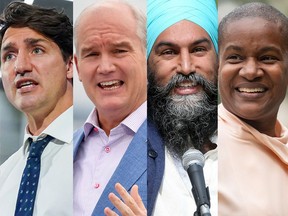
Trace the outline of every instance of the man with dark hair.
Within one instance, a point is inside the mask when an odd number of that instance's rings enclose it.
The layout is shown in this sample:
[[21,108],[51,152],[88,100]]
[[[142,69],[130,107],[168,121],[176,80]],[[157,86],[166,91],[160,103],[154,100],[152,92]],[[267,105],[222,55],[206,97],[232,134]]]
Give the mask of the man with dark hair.
[[2,15],[0,38],[1,52],[1,63],[2,81],[7,98],[16,108],[25,114],[28,123],[25,129],[25,133],[22,147],[5,162],[0,166],[0,203],[1,215],[65,215],[69,216],[73,214],[72,201],[72,135],[73,131],[72,94],[72,75],[73,35],[72,26],[67,16],[52,9],[47,9],[29,5],[19,2],[12,2],[5,9]]
[[148,173],[148,215],[193,215],[197,208],[194,204],[194,200],[191,191],[192,187],[187,174],[181,163],[181,158],[188,149],[198,149],[204,154],[205,160],[204,172],[206,183],[210,188],[211,200],[211,215],[217,215],[217,149],[213,139],[217,128],[217,71],[218,67],[217,54],[218,48],[217,39],[218,35],[217,28],[218,15],[215,0],[204,1],[200,0],[148,0],[148,25],[147,40],[148,72]]
[[218,138],[219,148],[219,215],[233,215],[237,216],[248,215],[270,215],[277,216],[288,215],[287,201],[288,195],[288,145],[288,130],[277,118],[279,108],[286,95],[288,82],[288,48],[287,44],[288,20],[280,11],[265,3],[254,2],[246,4],[236,8],[222,20],[219,26],[219,88],[222,102],[219,106],[219,118],[218,122],[219,130]]

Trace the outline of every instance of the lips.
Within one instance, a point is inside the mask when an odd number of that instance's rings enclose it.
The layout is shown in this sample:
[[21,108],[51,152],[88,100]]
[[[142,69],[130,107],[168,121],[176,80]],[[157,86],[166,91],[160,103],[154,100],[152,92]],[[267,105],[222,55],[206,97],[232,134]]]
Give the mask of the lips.
[[265,92],[265,89],[263,88],[239,88],[237,89],[239,92],[248,93],[260,93]]
[[15,83],[17,89],[19,89],[28,88],[39,84],[34,80],[30,79],[21,79],[19,80]]
[[99,87],[105,90],[113,90],[121,87],[124,83],[123,81],[119,80],[110,80],[112,81],[108,81],[100,82],[98,85]]
[[247,82],[239,84],[238,84],[235,89],[239,92],[242,93],[253,94],[257,94],[266,92],[268,89],[268,88],[265,84],[257,82],[245,83]]
[[189,81],[185,80],[187,81],[178,82],[174,90],[174,93],[178,95],[189,95],[194,94],[198,92],[200,88],[199,89],[199,84],[195,81]]
[[184,82],[177,83],[176,88],[189,88],[197,86],[199,84],[195,81],[182,81]]

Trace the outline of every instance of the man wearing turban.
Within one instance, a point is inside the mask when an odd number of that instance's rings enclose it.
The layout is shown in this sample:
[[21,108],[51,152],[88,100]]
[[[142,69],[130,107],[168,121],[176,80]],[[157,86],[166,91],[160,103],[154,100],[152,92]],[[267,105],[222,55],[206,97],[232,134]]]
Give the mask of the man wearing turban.
[[214,142],[217,128],[217,75],[218,63],[217,58],[218,48],[217,39],[218,35],[217,28],[218,17],[216,4],[214,0],[148,0],[147,29],[148,87],[148,215],[192,215],[196,208],[188,175],[181,163],[181,157],[188,149],[193,148],[200,150],[204,154],[205,160],[204,173],[206,184],[209,188],[211,199],[211,215],[217,215],[217,159],[217,146]]

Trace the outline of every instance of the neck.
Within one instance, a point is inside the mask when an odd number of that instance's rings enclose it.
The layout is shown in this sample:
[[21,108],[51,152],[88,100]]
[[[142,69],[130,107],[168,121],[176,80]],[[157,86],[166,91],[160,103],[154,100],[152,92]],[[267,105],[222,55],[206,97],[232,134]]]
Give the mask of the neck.
[[263,121],[254,121],[250,120],[242,119],[243,121],[251,126],[257,130],[261,133],[265,134],[272,137],[276,137],[280,135],[279,132],[278,134],[275,127],[277,119],[276,117],[272,119],[271,118],[268,122],[267,120]]
[[28,126],[29,132],[33,135],[40,135],[52,122],[70,107],[73,105],[72,94],[72,89],[67,91],[65,95],[56,102],[57,103],[48,107],[46,106],[41,109],[37,109],[36,111],[29,113],[25,113],[28,122]]
[[211,150],[215,149],[217,146],[214,142],[213,144],[208,138],[207,142],[206,140],[201,147],[200,151],[204,154]]
[[49,112],[50,113],[46,113],[43,115],[32,115],[26,114],[26,116],[28,120],[28,128],[30,133],[37,136],[41,134],[53,121],[69,108],[73,104],[62,107],[62,109],[54,109]]

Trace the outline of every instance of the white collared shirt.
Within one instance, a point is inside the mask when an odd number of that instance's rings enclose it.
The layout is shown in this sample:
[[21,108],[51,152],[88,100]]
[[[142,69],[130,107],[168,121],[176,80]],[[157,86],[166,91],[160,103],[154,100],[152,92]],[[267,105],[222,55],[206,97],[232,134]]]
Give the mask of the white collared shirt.
[[41,168],[33,215],[36,216],[50,216],[54,215],[69,216],[73,215],[73,147],[72,143],[73,135],[73,107],[70,107],[57,118],[37,137],[27,133],[27,126],[22,147],[0,166],[0,216],[10,216],[14,215],[20,183],[23,171],[25,167],[28,154],[28,142],[27,140],[30,136],[34,141],[48,134],[55,138],[48,144],[41,156]]
[[[179,215],[180,216],[192,216],[196,209],[196,205],[191,191],[192,187],[187,173],[181,164],[181,161],[176,159],[171,156],[169,152],[165,149],[165,167],[164,174],[161,186],[158,193],[153,213],[152,215],[156,216],[160,215],[171,216]],[[206,184],[209,188],[210,196],[211,209],[210,210],[212,216],[217,216],[218,206],[217,183],[218,185],[218,162],[217,149],[215,149],[210,151],[205,154],[205,164],[203,170]]]

